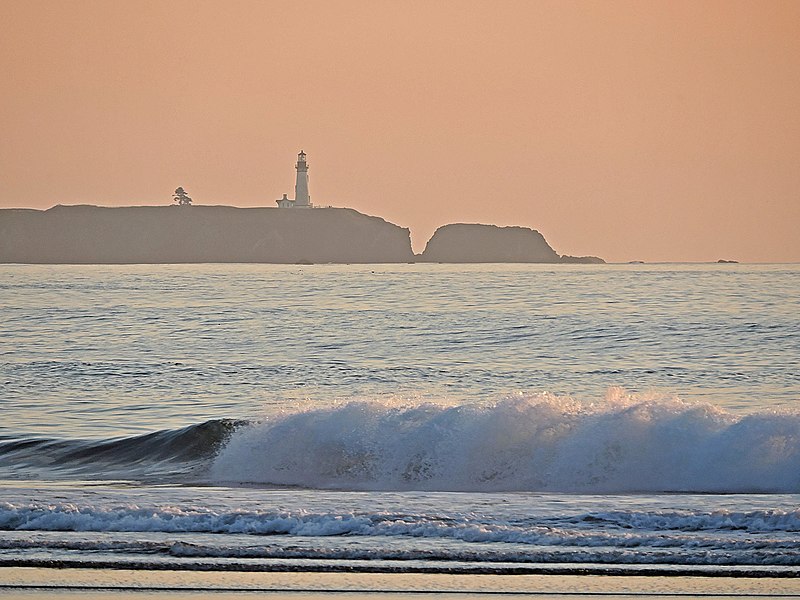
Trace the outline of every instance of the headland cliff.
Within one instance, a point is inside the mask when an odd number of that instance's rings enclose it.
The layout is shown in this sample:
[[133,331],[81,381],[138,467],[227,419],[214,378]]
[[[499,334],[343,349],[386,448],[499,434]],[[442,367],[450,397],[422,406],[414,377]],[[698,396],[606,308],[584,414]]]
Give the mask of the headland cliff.
[[285,209],[271,208],[239,208],[227,206],[137,206],[131,207],[59,206],[47,210],[19,209],[0,209],[0,263],[57,264],[266,263],[396,263],[419,262],[468,263],[512,262],[531,263],[604,262],[599,258],[559,256],[539,232],[528,228],[473,224],[453,224],[438,228],[421,255],[415,256],[412,250],[409,230],[375,217],[344,208]]
[[13,209],[0,210],[0,263],[122,264],[199,263],[392,263],[414,261],[409,230],[351,209],[329,208],[285,210],[274,208],[239,208],[224,206],[169,206],[103,207],[81,205],[77,206],[57,206],[47,210]]

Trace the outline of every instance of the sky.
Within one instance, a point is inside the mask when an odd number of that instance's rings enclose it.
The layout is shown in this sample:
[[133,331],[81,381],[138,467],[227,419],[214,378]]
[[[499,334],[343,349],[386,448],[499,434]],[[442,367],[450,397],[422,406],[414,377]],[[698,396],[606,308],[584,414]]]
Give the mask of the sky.
[[767,0],[439,1],[175,1],[0,0],[0,207],[47,208],[57,204],[139,205],[170,204],[173,190],[182,185],[197,203],[271,207],[284,192],[293,197],[295,155],[302,149],[308,154],[311,198],[315,204],[350,207],[410,228],[417,253],[437,227],[457,221],[537,228],[560,254],[601,256],[607,260],[800,262],[800,2]]

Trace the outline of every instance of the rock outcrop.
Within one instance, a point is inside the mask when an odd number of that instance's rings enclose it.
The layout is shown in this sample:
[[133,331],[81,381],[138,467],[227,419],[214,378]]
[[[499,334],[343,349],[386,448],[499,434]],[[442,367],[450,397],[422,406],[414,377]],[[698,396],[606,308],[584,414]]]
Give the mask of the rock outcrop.
[[507,263],[511,262],[524,263],[603,263],[603,260],[595,257],[582,257],[560,256],[537,230],[521,227],[503,227],[481,224],[451,224],[438,228],[427,244],[423,253],[416,258],[420,262],[465,263]]
[[605,264],[605,260],[601,258],[594,256],[578,256],[562,255],[560,258],[560,262],[564,263],[583,264]]
[[0,209],[0,263],[102,264],[131,263],[390,263],[414,261],[409,230],[350,209],[330,208],[292,210],[273,208],[239,208],[224,206],[172,206],[102,207],[82,205],[78,206],[57,206],[45,211],[26,209]]
[[59,206],[44,211],[29,209],[0,209],[0,263],[58,264],[263,263],[394,263],[415,262],[470,263],[603,263],[598,257],[559,256],[539,232],[528,228],[473,224],[453,224],[440,227],[429,241],[422,255],[414,256],[410,245],[410,231],[381,219],[343,208],[295,209],[261,208],[240,208],[225,206],[137,206],[133,207]]

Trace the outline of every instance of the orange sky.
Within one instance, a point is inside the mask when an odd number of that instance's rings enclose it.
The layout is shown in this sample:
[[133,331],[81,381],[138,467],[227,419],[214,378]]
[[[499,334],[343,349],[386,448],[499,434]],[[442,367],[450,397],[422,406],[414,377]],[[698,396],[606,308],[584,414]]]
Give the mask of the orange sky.
[[183,185],[198,204],[271,205],[284,191],[293,194],[294,159],[300,147],[309,155],[311,196],[315,203],[352,207],[411,228],[417,252],[437,226],[454,221],[525,225],[540,230],[559,253],[600,255],[608,260],[685,261],[726,259],[800,262],[800,1],[481,1],[168,1],[0,0],[0,207],[47,207],[60,203],[116,205],[169,203],[172,190]]

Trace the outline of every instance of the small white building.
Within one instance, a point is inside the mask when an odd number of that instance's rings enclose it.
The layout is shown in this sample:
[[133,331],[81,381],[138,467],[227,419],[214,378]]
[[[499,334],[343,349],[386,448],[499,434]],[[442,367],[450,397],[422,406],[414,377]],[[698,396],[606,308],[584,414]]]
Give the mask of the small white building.
[[308,165],[306,161],[306,154],[301,150],[295,167],[297,172],[296,174],[295,197],[293,200],[288,198],[286,193],[281,199],[275,200],[279,208],[312,208],[313,206],[311,202],[308,187]]

